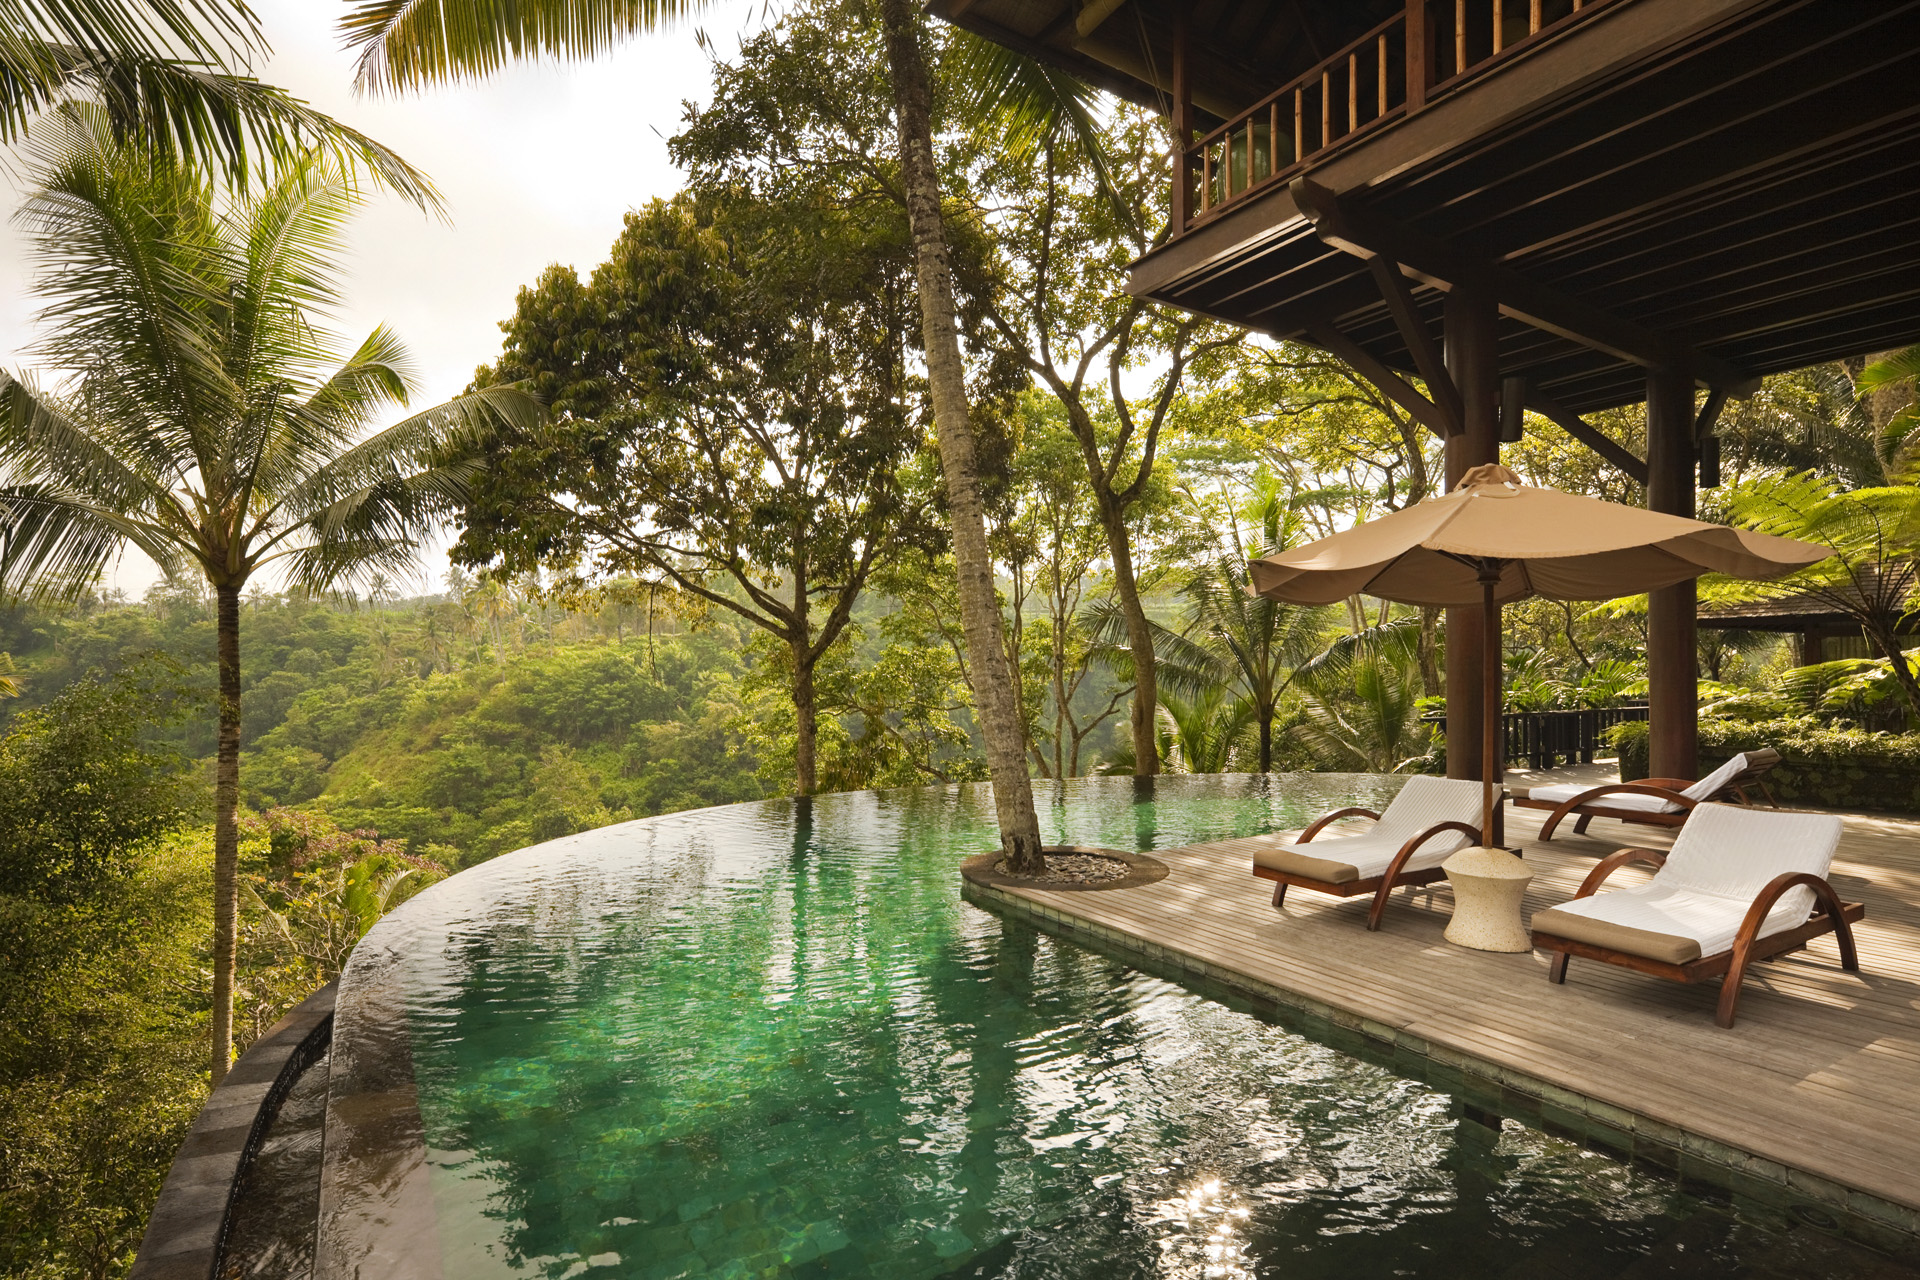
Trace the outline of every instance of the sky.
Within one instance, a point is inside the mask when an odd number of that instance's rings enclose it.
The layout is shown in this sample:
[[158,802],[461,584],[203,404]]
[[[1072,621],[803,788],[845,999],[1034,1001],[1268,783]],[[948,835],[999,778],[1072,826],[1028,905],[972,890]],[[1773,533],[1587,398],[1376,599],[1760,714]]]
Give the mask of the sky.
[[[499,323],[511,313],[516,292],[553,262],[573,264],[584,276],[603,259],[629,209],[679,189],[683,177],[668,160],[665,140],[676,132],[687,101],[703,102],[710,93],[709,57],[695,39],[702,28],[723,57],[767,19],[767,0],[717,0],[699,20],[638,40],[592,64],[523,65],[478,84],[395,98],[355,97],[352,57],[340,48],[332,27],[348,0],[253,0],[274,55],[253,72],[380,141],[431,176],[446,198],[446,222],[390,196],[376,195],[349,229],[344,307],[334,326],[353,345],[384,321],[408,344],[420,371],[420,408],[458,394],[500,347]],[[32,304],[22,243],[10,223],[0,226],[0,368],[31,370]],[[137,553],[119,563],[106,584],[138,598],[159,574]],[[425,555],[419,590],[434,590],[447,565],[443,548]],[[10,212],[21,203],[17,177],[0,165],[0,196]]]

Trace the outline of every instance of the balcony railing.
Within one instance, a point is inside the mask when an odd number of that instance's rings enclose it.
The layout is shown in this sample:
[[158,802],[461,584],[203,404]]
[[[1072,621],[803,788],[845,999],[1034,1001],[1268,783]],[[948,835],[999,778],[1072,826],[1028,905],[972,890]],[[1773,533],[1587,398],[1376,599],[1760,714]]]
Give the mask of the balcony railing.
[[[1545,38],[1619,0],[1411,0],[1406,9],[1184,149],[1175,195],[1173,219],[1181,232],[1288,179],[1325,153],[1425,105],[1432,95],[1452,89]],[[1186,117],[1184,104],[1176,105],[1177,119]]]

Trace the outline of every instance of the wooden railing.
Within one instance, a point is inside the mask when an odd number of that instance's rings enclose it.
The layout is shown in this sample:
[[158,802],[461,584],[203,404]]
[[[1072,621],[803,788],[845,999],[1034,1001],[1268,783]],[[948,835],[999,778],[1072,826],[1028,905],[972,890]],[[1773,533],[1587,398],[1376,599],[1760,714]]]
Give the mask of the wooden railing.
[[[1406,9],[1184,149],[1173,205],[1176,231],[1183,231],[1294,175],[1322,154],[1393,119],[1421,109],[1431,95],[1453,88],[1529,45],[1619,0],[1410,0]],[[1185,102],[1176,104],[1176,131],[1189,114]],[[1184,65],[1175,74],[1176,85],[1185,86]]]
[[[1645,704],[1631,704],[1613,707],[1536,711],[1506,711],[1502,714],[1504,757],[1509,768],[1523,761],[1533,770],[1545,770],[1572,763],[1591,764],[1597,753],[1611,750],[1606,732],[1619,723],[1648,720],[1650,708]],[[1424,715],[1421,720],[1445,728],[1446,716],[1444,711]]]

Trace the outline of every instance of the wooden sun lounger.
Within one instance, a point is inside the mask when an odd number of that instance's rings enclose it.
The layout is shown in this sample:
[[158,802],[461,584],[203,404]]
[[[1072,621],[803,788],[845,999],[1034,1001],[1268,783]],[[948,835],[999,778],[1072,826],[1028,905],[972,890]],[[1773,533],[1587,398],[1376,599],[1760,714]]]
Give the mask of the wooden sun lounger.
[[[1480,840],[1480,827],[1458,820],[1441,821],[1412,830],[1381,873],[1364,877],[1355,866],[1338,861],[1344,839],[1326,842],[1326,859],[1296,852],[1297,846],[1309,843],[1331,823],[1346,817],[1364,817],[1379,822],[1383,814],[1355,806],[1330,812],[1313,823],[1287,848],[1260,855],[1290,865],[1279,867],[1254,862],[1253,875],[1276,882],[1271,899],[1274,909],[1282,909],[1289,886],[1341,897],[1373,896],[1366,928],[1377,932],[1389,896],[1396,887],[1423,885],[1446,879],[1446,871],[1438,865],[1406,871],[1406,864],[1431,840],[1446,833],[1459,833],[1475,844]],[[1456,795],[1442,801],[1440,787],[1461,787],[1459,780],[1414,780],[1408,786],[1422,786],[1429,801],[1414,800],[1414,813],[1419,813],[1425,804],[1442,804],[1441,812],[1458,811]],[[1428,807],[1424,816],[1439,816]],[[1373,851],[1380,849],[1379,843],[1369,843]],[[1471,790],[1463,798],[1474,800]]]
[[[1373,896],[1367,923],[1368,931],[1378,931],[1388,897],[1395,888],[1430,884],[1447,878],[1444,868],[1438,866],[1412,871],[1401,871],[1407,862],[1429,839],[1446,831],[1458,831],[1477,843],[1480,838],[1479,828],[1453,820],[1425,829],[1405,842],[1383,875],[1349,880],[1334,880],[1255,865],[1253,875],[1276,882],[1271,899],[1274,909],[1282,908],[1289,885],[1340,897]],[[1381,815],[1365,808],[1351,807],[1337,810],[1319,819],[1304,831],[1295,844],[1309,843],[1327,824],[1342,818],[1359,816],[1377,820]]]
[[[1826,878],[1806,873],[1787,873],[1774,878],[1762,889],[1747,912],[1731,949],[1679,963],[1556,935],[1548,929],[1535,928],[1531,934],[1535,948],[1555,953],[1548,974],[1550,982],[1564,983],[1571,956],[1598,960],[1669,980],[1692,984],[1719,978],[1722,984],[1715,1019],[1722,1028],[1733,1027],[1744,975],[1750,964],[1804,949],[1810,939],[1830,932],[1836,935],[1843,970],[1858,972],[1859,964],[1850,925],[1864,918],[1864,904],[1843,902]],[[1805,924],[1760,937],[1755,935],[1782,894],[1802,885],[1815,893],[1815,912]],[[1597,863],[1575,896],[1576,900],[1594,895],[1614,870],[1633,861],[1664,867],[1667,856],[1651,850],[1623,849]],[[1551,912],[1541,912],[1535,920],[1551,916]]]
[[[1551,815],[1543,824],[1538,839],[1550,841],[1560,821],[1570,814],[1578,814],[1574,829],[1576,834],[1584,834],[1595,817],[1669,828],[1683,826],[1694,808],[1704,801],[1685,795],[1684,790],[1697,784],[1694,779],[1644,778],[1629,782],[1601,784],[1562,801],[1539,800],[1517,793],[1509,795],[1513,806],[1547,812]],[[1781,760],[1777,751],[1764,749],[1747,753],[1748,766],[1728,781],[1717,796],[1733,795],[1743,804],[1753,804],[1746,788],[1755,787],[1773,807],[1779,807],[1762,779]],[[1680,807],[1677,811],[1640,808],[1606,804],[1606,797],[1617,795],[1650,795]]]

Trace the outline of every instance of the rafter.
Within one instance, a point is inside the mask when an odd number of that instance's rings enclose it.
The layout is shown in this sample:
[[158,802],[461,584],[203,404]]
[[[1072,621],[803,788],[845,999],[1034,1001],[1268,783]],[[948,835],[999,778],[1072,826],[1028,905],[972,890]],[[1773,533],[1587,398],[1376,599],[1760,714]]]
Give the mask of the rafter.
[[1743,397],[1758,389],[1759,379],[1727,361],[1536,281],[1499,264],[1481,260],[1451,244],[1395,220],[1354,208],[1334,192],[1302,176],[1288,185],[1292,200],[1323,242],[1367,261],[1386,256],[1420,279],[1440,287],[1467,287],[1494,299],[1503,314],[1615,357],[1651,369],[1684,369],[1705,383]]

